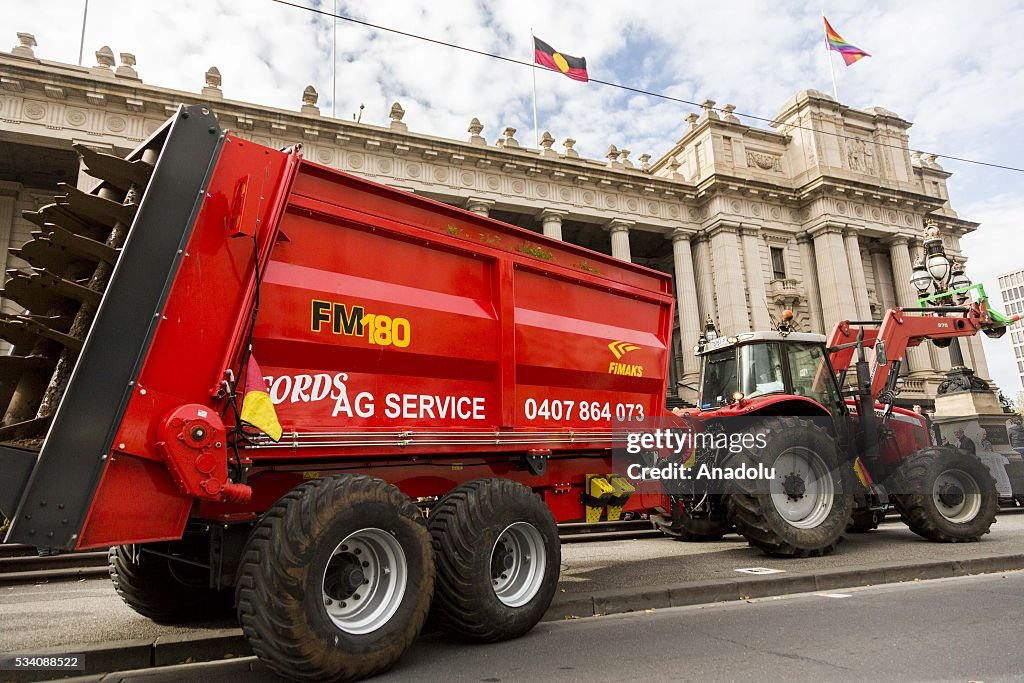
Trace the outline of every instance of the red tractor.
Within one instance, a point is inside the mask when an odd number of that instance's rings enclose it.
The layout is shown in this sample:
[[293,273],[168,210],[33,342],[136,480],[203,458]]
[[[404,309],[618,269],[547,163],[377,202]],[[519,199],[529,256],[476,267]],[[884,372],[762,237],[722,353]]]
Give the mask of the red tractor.
[[[929,540],[944,542],[976,541],[989,530],[999,506],[994,479],[979,458],[954,448],[934,445],[924,416],[893,405],[906,350],[927,340],[945,347],[955,338],[983,333],[1000,337],[1017,317],[1007,317],[990,308],[982,285],[970,285],[956,265],[937,295],[920,300],[918,308],[890,309],[880,320],[839,322],[828,337],[791,331],[792,312],[785,312],[777,331],[748,333],[719,338],[710,322],[695,352],[703,359],[697,409],[679,411],[690,429],[702,431],[738,429],[763,433],[767,447],[735,453],[711,447],[695,452],[692,465],[758,465],[774,468],[776,477],[766,482],[741,477],[725,487],[702,481],[667,487],[669,510],[652,517],[656,527],[679,540],[714,540],[733,528],[754,545],[770,555],[800,557],[829,553],[848,531],[867,531],[877,526],[885,510],[893,505],[910,529]],[[855,389],[844,394],[847,371],[855,357]]]

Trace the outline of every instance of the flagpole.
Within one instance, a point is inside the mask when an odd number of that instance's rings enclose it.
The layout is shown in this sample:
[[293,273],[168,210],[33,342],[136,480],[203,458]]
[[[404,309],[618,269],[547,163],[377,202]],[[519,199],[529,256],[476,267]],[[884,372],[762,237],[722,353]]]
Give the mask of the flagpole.
[[[533,61],[534,65],[532,69],[533,85],[533,114],[535,137],[535,144],[539,149],[539,136],[538,123],[537,106],[536,83],[536,55],[534,54]],[[531,28],[531,43],[535,48],[535,39]]]
[[839,102],[837,83],[834,70],[834,65],[831,56],[831,51],[828,39],[827,30],[825,27],[825,16],[822,8],[821,13],[823,21],[823,34],[825,38],[824,45],[826,49],[826,55],[829,65],[834,95],[836,102]]
[[80,41],[80,48],[78,60],[78,65],[82,66],[84,47],[84,41],[88,10],[88,0],[85,0],[84,4],[82,25]]

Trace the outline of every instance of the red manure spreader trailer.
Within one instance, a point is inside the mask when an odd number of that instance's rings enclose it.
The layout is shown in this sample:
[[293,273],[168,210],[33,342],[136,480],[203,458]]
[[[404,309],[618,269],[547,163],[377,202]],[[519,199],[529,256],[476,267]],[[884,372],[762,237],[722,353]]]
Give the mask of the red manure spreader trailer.
[[14,347],[0,359],[0,511],[10,522],[4,541],[71,550],[109,546],[113,584],[130,607],[158,621],[187,622],[234,610],[255,653],[277,674],[305,680],[352,680],[387,670],[415,639],[429,613],[449,632],[468,641],[489,642],[520,636],[539,621],[556,589],[561,554],[555,522],[583,519],[587,477],[611,473],[612,424],[664,414],[673,303],[669,276],[310,163],[296,150],[276,151],[223,132],[209,108],[185,107],[125,159],[79,147],[85,167],[102,182],[89,194],[75,188],[28,217],[39,228],[16,254],[32,267],[12,272],[3,294],[23,312],[0,317],[0,335]]

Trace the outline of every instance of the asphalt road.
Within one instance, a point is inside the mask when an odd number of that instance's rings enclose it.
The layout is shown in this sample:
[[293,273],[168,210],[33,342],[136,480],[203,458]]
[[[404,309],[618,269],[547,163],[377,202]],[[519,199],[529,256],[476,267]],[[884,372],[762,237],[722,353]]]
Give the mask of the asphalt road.
[[[938,544],[924,541],[897,522],[885,523],[880,529],[867,534],[850,535],[830,557],[793,560],[770,558],[749,546],[735,533],[715,543],[682,543],[664,538],[564,545],[559,593],[564,597],[629,586],[663,586],[692,580],[743,577],[736,569],[755,567],[777,568],[792,574],[804,574],[835,567],[855,568],[896,561],[916,562],[1024,552],[1024,514],[1001,514],[991,532],[981,542],[964,544]],[[106,578],[62,583],[0,587],[0,652],[26,651],[129,638],[147,638],[188,633],[201,634],[210,629],[237,626],[232,618],[192,628],[160,626],[134,612],[121,601]]]
[[[390,673],[373,680],[382,682],[433,681],[502,683],[516,681],[710,681],[777,680],[791,682],[834,680],[969,681],[1020,680],[1024,675],[1019,644],[1020,616],[1024,611],[1024,571],[1003,574],[967,577],[701,606],[542,624],[522,639],[489,646],[464,646],[434,637],[421,639]],[[172,672],[106,680],[176,681],[185,679],[221,683],[240,680],[264,682],[279,680],[251,659],[233,662],[178,667]],[[239,670],[252,664],[254,671]]]

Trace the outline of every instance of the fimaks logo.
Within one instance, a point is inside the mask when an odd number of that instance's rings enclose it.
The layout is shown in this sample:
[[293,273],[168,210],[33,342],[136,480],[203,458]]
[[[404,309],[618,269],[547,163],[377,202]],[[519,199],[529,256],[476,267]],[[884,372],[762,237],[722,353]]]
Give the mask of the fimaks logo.
[[613,341],[607,345],[616,360],[609,363],[608,373],[611,374],[638,377],[643,377],[643,366],[638,364],[632,364],[624,362],[618,362],[627,354],[633,351],[640,350],[641,347],[631,343],[623,341]]

